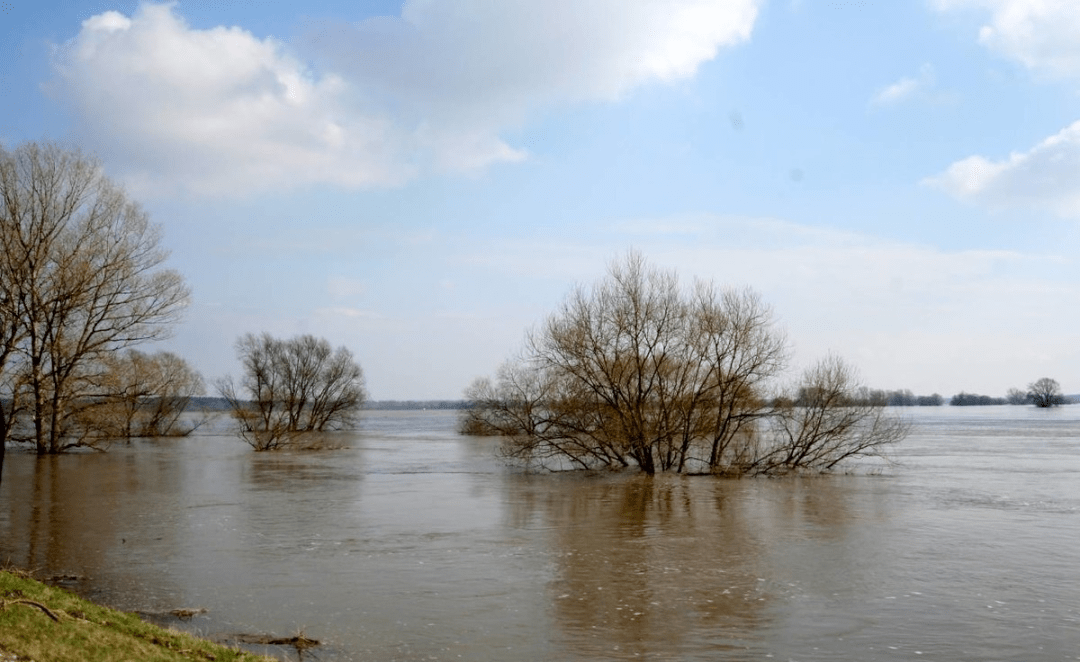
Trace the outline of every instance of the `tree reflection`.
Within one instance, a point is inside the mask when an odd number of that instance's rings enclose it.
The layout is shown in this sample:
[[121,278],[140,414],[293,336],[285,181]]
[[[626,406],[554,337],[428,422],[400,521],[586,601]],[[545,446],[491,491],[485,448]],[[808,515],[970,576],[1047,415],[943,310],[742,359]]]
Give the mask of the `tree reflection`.
[[526,488],[510,516],[519,523],[537,518],[550,530],[556,575],[551,585],[553,617],[575,657],[688,654],[687,645],[702,646],[701,654],[754,645],[754,632],[766,624],[768,607],[773,598],[770,582],[763,581],[761,541],[751,520],[744,516],[745,483],[736,481],[704,481],[674,477],[621,476],[586,479],[554,478],[559,484],[556,490],[524,477],[520,481]]
[[[18,491],[20,497],[7,499],[9,513],[7,523],[0,531],[0,559],[20,567],[29,568],[45,577],[64,575],[93,578],[102,599],[119,608],[156,608],[134,596],[144,589],[145,567],[164,564],[159,551],[176,549],[178,529],[172,521],[175,514],[152,508],[162,501],[155,496],[177,494],[179,478],[167,463],[159,462],[152,451],[143,452],[54,456],[12,463],[12,491]],[[174,593],[168,577],[158,577],[154,582],[167,593]]]

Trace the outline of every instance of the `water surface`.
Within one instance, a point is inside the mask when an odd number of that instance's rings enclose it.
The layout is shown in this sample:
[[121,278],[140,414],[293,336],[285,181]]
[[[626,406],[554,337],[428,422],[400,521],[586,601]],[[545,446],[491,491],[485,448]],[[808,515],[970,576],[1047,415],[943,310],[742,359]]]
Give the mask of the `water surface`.
[[76,575],[66,585],[113,606],[150,613],[190,606],[209,609],[187,625],[210,637],[242,632],[293,634],[299,629],[328,645],[304,659],[339,660],[664,660],[1080,660],[1080,406],[1043,411],[1031,407],[913,408],[913,434],[897,449],[895,465],[823,477],[730,480],[609,474],[527,475],[508,470],[495,459],[492,440],[456,436],[452,412],[368,412],[362,432],[340,438],[348,448],[333,451],[258,453],[218,429],[187,439],[142,440],[114,446],[109,452],[42,458],[10,453],[0,494],[0,559],[50,575]]

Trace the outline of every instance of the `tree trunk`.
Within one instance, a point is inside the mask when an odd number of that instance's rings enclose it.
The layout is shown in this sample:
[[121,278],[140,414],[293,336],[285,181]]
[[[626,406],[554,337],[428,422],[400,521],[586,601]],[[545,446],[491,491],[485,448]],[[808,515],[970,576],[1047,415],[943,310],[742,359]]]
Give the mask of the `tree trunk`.
[[3,409],[2,403],[0,403],[0,485],[2,485],[3,466],[6,449],[6,440],[8,436],[7,419]]

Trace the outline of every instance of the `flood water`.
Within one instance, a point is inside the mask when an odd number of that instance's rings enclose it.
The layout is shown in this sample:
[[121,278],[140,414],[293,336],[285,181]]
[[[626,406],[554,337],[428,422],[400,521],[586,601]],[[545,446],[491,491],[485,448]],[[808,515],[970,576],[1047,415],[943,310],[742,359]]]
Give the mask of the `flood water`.
[[[528,475],[509,470],[495,459],[492,440],[456,436],[453,412],[367,412],[362,432],[342,437],[346,450],[259,453],[213,427],[196,437],[119,443],[108,452],[44,458],[9,452],[0,493],[0,561],[37,569],[40,576],[72,575],[62,584],[114,607],[153,614],[187,606],[209,610],[183,625],[212,638],[238,633],[306,634],[325,643],[306,660],[872,660],[1080,660],[1080,405],[1045,411],[1026,406],[912,408],[913,434],[895,450],[896,464],[851,474],[809,478],[722,480],[705,477],[614,475]],[[280,658],[297,659],[290,649],[275,649]]]

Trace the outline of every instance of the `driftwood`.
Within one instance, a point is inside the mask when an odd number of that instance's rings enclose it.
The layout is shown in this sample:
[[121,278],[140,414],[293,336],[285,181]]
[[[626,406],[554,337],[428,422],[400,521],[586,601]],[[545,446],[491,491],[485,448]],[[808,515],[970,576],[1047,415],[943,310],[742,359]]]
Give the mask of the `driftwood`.
[[240,643],[263,645],[274,645],[291,646],[300,651],[319,646],[320,642],[317,640],[311,639],[302,633],[289,637],[276,637],[264,635],[239,634],[229,638]]
[[198,607],[196,608],[179,608],[163,611],[136,611],[135,613],[145,620],[165,620],[170,616],[177,618],[182,621],[187,621],[196,615],[207,613],[209,611],[204,607]]
[[22,605],[34,607],[41,610],[46,615],[55,622],[60,622],[60,615],[43,604],[32,600],[24,599],[14,599],[12,600],[0,600],[0,611],[4,610],[10,604]]
[[187,621],[196,615],[205,613],[209,610],[201,607],[199,608],[179,608],[171,610],[168,613],[178,618],[183,621]]

